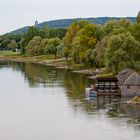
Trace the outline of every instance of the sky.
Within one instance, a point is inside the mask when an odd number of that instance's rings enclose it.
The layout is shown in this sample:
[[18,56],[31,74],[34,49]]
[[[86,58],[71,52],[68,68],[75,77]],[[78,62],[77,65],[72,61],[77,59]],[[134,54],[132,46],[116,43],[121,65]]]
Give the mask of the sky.
[[140,9],[140,0],[0,0],[0,34],[3,34],[14,30],[25,26],[29,26],[34,25],[35,20],[38,20],[39,23],[46,21],[48,21],[57,19],[74,18],[78,18],[99,17],[105,17],[103,16],[112,17],[124,17],[137,16],[137,14]]

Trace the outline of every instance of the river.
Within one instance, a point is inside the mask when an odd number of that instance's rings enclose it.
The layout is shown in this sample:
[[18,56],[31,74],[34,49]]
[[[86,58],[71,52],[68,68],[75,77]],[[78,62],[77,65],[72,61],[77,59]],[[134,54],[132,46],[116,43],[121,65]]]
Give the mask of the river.
[[123,99],[119,98],[96,98],[92,99],[86,98],[84,93],[85,87],[88,87],[92,81],[87,79],[86,75],[73,73],[67,70],[56,69],[52,67],[43,66],[43,65],[27,63],[5,62],[1,62],[0,65],[0,140],[140,140],[140,108],[130,108],[117,104]]

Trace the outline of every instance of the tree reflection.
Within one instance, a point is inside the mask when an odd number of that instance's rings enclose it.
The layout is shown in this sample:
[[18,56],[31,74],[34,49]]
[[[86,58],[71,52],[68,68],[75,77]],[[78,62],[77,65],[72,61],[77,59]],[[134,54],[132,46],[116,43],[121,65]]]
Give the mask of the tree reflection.
[[102,109],[106,110],[106,115],[111,118],[118,117],[120,117],[120,114],[125,114],[128,116],[136,118],[140,121],[140,107],[132,106],[127,106],[124,104],[117,104],[122,101],[121,100],[120,98],[113,98],[115,97],[109,98],[101,98],[87,99],[85,95],[85,87],[88,87],[93,81],[90,80],[85,77],[87,77],[86,75],[73,73],[68,70],[56,69],[52,67],[48,67],[40,64],[27,63],[7,62],[0,62],[0,67],[10,67],[15,71],[21,71],[21,72],[25,78],[25,79],[28,83],[30,87],[34,88],[42,86],[43,87],[52,87],[56,88],[58,87],[62,87],[64,88],[66,92],[66,96],[68,99],[69,105],[75,110],[73,111],[87,112],[84,114],[93,114],[98,110],[102,110]]

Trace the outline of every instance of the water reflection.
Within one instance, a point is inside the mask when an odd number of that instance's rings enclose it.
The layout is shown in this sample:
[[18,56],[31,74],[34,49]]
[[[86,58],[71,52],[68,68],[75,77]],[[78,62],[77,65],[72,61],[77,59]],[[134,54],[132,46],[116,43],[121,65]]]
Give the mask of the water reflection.
[[121,112],[125,114],[129,117],[134,117],[132,118],[136,119],[140,121],[140,106],[139,105],[135,105],[129,104],[131,105],[124,104],[120,104],[119,107],[120,108],[120,112]]
[[120,112],[130,117],[139,118],[140,116],[140,107],[136,105],[136,106],[129,105],[129,106],[125,104],[117,104],[120,102],[125,99],[117,98],[104,98],[100,97],[96,98],[87,98],[84,93],[85,91],[85,87],[88,87],[93,81],[86,78],[86,75],[80,74],[72,73],[68,70],[56,69],[52,67],[48,67],[40,64],[15,62],[1,62],[0,64],[0,68],[10,67],[14,71],[20,71],[23,75],[25,79],[28,83],[30,87],[34,88],[43,87],[64,87],[66,92],[67,97],[70,105],[76,110],[84,111],[90,114],[94,113],[95,110],[104,109],[108,109],[107,114],[110,117],[116,117],[118,116]]
[[[23,105],[27,99],[31,102],[32,101],[36,108],[31,107],[31,109],[35,110],[40,107],[38,107],[43,101],[43,107],[45,106],[43,113],[48,109],[49,111],[46,117],[50,116],[50,118],[56,119],[57,123],[61,120],[62,126],[66,127],[65,124],[67,121],[64,117],[68,117],[71,123],[77,123],[77,121],[75,122],[75,116],[77,116],[81,119],[81,117],[91,122],[82,123],[88,127],[88,132],[92,132],[89,128],[92,128],[96,133],[93,135],[100,135],[100,131],[104,131],[102,138],[107,138],[107,134],[110,135],[110,139],[114,140],[119,138],[122,139],[126,139],[125,136],[116,136],[116,132],[118,135],[125,128],[125,135],[128,132],[132,132],[132,128],[139,131],[140,129],[140,106],[128,106],[124,104],[118,104],[125,99],[119,98],[95,98],[91,99],[86,97],[84,93],[86,87],[90,85],[92,81],[86,78],[86,75],[72,73],[68,70],[63,70],[32,63],[27,63],[5,62],[0,62],[0,69],[10,68],[15,72],[20,72],[24,78],[26,84],[28,84],[29,88],[25,87],[23,89],[23,93],[30,91],[34,93],[39,92],[36,96],[31,97],[36,99],[33,101],[23,96],[26,100],[23,101]],[[55,89],[55,95],[61,92],[64,97],[60,96],[61,97],[55,96],[51,97],[45,96],[42,98],[39,95],[43,89],[45,94],[49,93],[49,89]],[[128,134],[127,140],[131,139],[132,137],[134,140],[136,136]],[[75,115],[72,119],[72,115],[69,115],[69,112],[73,112]],[[61,106],[61,113],[57,111],[59,106]],[[97,140],[101,140],[102,137],[96,136]],[[61,119],[57,120],[59,117],[64,119],[64,125]],[[40,97],[41,101],[36,106],[36,101],[40,100]],[[50,110],[46,107],[53,104],[55,106],[49,106]],[[82,131],[81,128],[81,123],[78,128]],[[90,139],[94,139],[90,133]],[[76,138],[82,140],[82,137],[78,137]],[[95,125],[96,127],[91,127],[91,123],[93,126]],[[30,103],[26,104],[30,106]],[[72,126],[69,123],[68,126]],[[15,92],[13,88],[13,93]],[[57,118],[54,117],[57,115]],[[137,136],[140,138],[140,135]],[[12,98],[12,94],[10,97]],[[28,106],[26,109],[28,110]],[[44,121],[46,121],[45,119],[44,117]],[[50,100],[46,99],[49,98]],[[53,116],[52,116],[53,111]]]

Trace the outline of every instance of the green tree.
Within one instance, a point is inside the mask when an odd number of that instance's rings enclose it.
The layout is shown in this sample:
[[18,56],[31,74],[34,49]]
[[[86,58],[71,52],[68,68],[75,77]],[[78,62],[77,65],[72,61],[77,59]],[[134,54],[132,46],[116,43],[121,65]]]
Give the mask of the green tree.
[[7,38],[3,37],[5,38],[2,38],[0,46],[2,50],[7,50],[8,49],[8,45],[11,41]]
[[45,48],[47,44],[49,39],[47,38],[43,38],[45,39],[42,39],[41,43],[42,47],[44,47]]
[[81,48],[77,46],[75,46],[72,51],[72,59],[74,60],[75,64],[79,64],[80,62],[80,58],[79,53],[81,52]]
[[66,57],[65,58],[67,62],[69,57],[70,51],[68,47],[65,47],[65,43],[64,42],[65,40],[63,38],[60,44],[57,48],[57,52],[58,56],[62,57]]
[[67,29],[59,28],[54,29],[56,28],[51,28],[45,27],[40,31],[43,33],[46,39],[47,38],[54,38],[59,37],[57,38],[63,39],[65,36]]
[[56,58],[57,52],[57,47],[60,45],[61,41],[59,38],[51,38],[50,40],[49,38],[45,48],[45,53],[48,54],[54,54],[55,59]]
[[86,55],[86,64],[91,67],[94,68],[92,67],[97,67],[98,66],[96,57],[94,56],[96,56],[95,53],[95,49],[91,50],[93,49],[88,49],[88,51],[87,49],[85,53]]
[[106,35],[107,35],[112,32],[115,27],[116,27],[117,21],[118,20],[111,20],[107,22],[103,27],[105,34]]
[[122,32],[126,30],[128,31],[129,27],[130,29],[131,24],[130,20],[126,19],[121,19],[119,20],[112,20],[106,23],[103,27],[103,29],[105,33],[105,35],[110,35],[110,36],[114,34],[124,33]]
[[140,23],[140,11],[139,11],[136,19],[137,23]]
[[26,42],[28,43],[29,41],[33,39],[33,37],[38,36],[39,36],[39,29],[34,26],[30,26],[32,27],[29,27],[28,31],[25,35]]
[[105,59],[106,51],[108,40],[108,36],[105,36],[100,42],[99,40],[95,47],[94,53],[97,63],[95,64],[98,64],[98,67],[104,67],[105,65]]
[[26,38],[22,38],[19,43],[20,50],[21,54],[25,54],[26,52],[26,47],[27,43],[25,39]]
[[66,59],[67,62],[68,60],[68,58],[70,53],[70,49],[66,47],[64,47],[63,50],[63,54]]
[[109,38],[107,50],[106,55],[106,64],[107,68],[108,68],[115,74],[116,74],[120,71],[125,68],[135,68],[135,63],[139,61],[140,61],[140,43],[137,41],[135,39],[130,33],[121,33],[123,34],[114,35]]
[[16,51],[16,49],[18,46],[15,40],[13,40],[8,44],[8,48],[14,52]]
[[29,40],[28,46],[27,44],[26,51],[27,55],[31,56],[35,56],[40,55],[44,53],[44,48],[41,43],[42,40],[40,36],[35,36],[30,42]]
[[136,23],[132,24],[132,25],[130,29],[131,34],[135,37],[136,40],[140,41],[140,23]]

